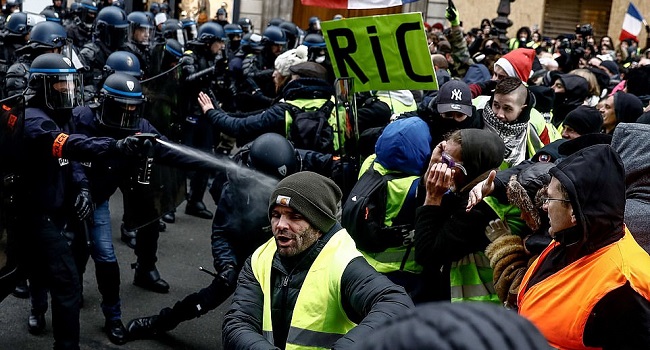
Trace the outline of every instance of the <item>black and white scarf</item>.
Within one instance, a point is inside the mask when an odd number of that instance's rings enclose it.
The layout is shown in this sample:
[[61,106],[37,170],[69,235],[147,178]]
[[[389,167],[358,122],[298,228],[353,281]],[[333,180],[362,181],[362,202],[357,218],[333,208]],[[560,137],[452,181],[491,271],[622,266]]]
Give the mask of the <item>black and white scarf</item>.
[[491,108],[490,104],[486,104],[483,110],[483,118],[485,122],[485,129],[495,132],[504,141],[506,152],[505,150],[504,161],[511,166],[516,165],[526,159],[526,153],[527,147],[526,143],[527,139],[527,129],[528,123],[524,122],[506,123],[498,119]]

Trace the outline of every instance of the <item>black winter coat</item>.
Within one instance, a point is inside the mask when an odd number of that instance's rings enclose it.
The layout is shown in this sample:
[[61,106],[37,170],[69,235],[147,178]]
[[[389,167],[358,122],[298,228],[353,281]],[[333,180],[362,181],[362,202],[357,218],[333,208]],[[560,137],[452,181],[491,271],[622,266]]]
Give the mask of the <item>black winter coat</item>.
[[[302,257],[291,270],[276,252],[273,262],[271,277],[273,289],[271,299],[272,320],[274,327],[275,344],[271,344],[262,336],[263,302],[263,292],[253,273],[250,257],[248,258],[239,276],[238,284],[231,306],[224,319],[222,335],[224,348],[248,350],[257,349],[276,349],[285,347],[294,307],[303,282],[310,267],[329,239],[343,227],[337,223],[329,232],[318,240]],[[414,306],[403,288],[392,283],[384,276],[375,271],[362,257],[357,257],[350,262],[344,271],[341,281],[341,297],[343,308],[349,319],[358,325],[335,343],[332,348],[337,349],[354,348],[355,344],[372,335],[374,330],[388,319]],[[283,287],[283,281],[288,281],[287,285]]]

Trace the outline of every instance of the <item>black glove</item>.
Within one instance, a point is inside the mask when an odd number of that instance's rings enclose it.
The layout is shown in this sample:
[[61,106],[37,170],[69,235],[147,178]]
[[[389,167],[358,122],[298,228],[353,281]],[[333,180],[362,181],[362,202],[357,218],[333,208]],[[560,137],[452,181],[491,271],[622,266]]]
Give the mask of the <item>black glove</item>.
[[237,272],[234,266],[232,265],[226,265],[219,274],[218,277],[223,283],[225,286],[229,287],[233,287],[236,285],[237,279]]
[[74,206],[75,211],[78,219],[81,221],[88,219],[92,215],[94,208],[91,195],[89,189],[82,188],[78,194],[75,201]]
[[116,146],[119,151],[125,155],[130,156],[136,156],[141,157],[147,154],[152,145],[151,141],[147,140],[140,139],[134,136],[129,136],[116,142]]

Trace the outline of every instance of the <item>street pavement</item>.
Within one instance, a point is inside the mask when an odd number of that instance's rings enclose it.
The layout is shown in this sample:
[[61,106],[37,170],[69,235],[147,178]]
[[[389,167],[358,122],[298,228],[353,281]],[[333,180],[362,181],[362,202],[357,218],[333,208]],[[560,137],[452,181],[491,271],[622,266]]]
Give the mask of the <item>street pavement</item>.
[[[125,325],[132,318],[157,314],[162,307],[173,306],[175,302],[209,284],[213,278],[207,274],[198,270],[198,265],[213,270],[210,246],[210,233],[211,221],[190,216],[184,214],[185,202],[179,206],[176,215],[176,223],[167,225],[167,230],[160,234],[157,265],[161,275],[171,286],[169,294],[159,294],[145,290],[132,284],[134,272],[129,265],[136,260],[133,251],[120,241],[120,226],[122,214],[122,198],[119,191],[111,198],[110,207],[112,215],[113,240],[121,271],[121,292],[123,320]],[[99,305],[101,298],[97,288],[92,258],[87,267],[83,282],[85,303],[80,315],[81,332],[80,339],[81,350],[128,349],[177,349],[221,349],[221,328],[223,316],[229,305],[230,299],[218,308],[199,318],[182,323],[175,329],[155,339],[133,341],[121,346],[112,344],[102,330],[104,319]],[[30,335],[27,330],[27,321],[30,305],[29,300],[19,299],[10,295],[0,305],[0,350],[34,350],[51,349],[53,342],[52,334],[51,311],[46,314],[47,325],[45,334],[38,336]],[[205,202],[209,209],[214,212],[215,204],[206,194]]]

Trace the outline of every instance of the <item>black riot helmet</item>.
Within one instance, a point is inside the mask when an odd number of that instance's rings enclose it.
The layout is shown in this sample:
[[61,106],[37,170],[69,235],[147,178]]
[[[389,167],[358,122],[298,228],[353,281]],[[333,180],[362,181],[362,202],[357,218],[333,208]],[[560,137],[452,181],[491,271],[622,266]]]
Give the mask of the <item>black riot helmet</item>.
[[95,38],[103,43],[112,50],[116,50],[120,48],[125,41],[128,33],[129,24],[126,13],[120,8],[116,6],[108,6],[103,8],[98,14],[95,21],[94,30],[94,34]]
[[304,39],[302,44],[308,47],[308,60],[315,62],[322,63],[324,60],[327,53],[326,51],[327,49],[325,41],[322,35],[317,33],[307,34]]
[[198,35],[198,32],[196,23],[193,19],[189,18],[185,18],[181,20],[185,34],[185,37],[188,42],[196,39]]
[[292,49],[297,47],[299,39],[300,32],[298,26],[292,22],[287,21],[280,23],[279,28],[283,30],[285,34],[287,42],[287,49]]
[[185,44],[185,34],[183,30],[183,26],[181,22],[176,19],[170,18],[165,21],[162,25],[161,29],[162,37],[166,39],[174,39],[183,45]]
[[270,26],[279,26],[283,21],[284,23],[284,19],[280,18],[273,18],[268,22],[267,27]]
[[178,41],[174,39],[170,38],[165,40],[164,49],[162,55],[162,61],[161,66],[165,69],[170,68],[178,63],[179,60],[183,57],[184,49],[183,45]]
[[137,79],[141,78],[143,74],[141,69],[139,60],[137,58],[133,53],[125,51],[117,51],[110,54],[106,60],[105,66],[103,68],[104,79],[116,72],[133,76]]
[[227,12],[225,8],[219,8],[216,12],[216,16],[218,20],[223,21],[227,20],[228,16]]
[[277,26],[269,26],[263,31],[264,42],[273,45],[280,45],[284,46],[287,42],[285,32]]
[[137,78],[127,74],[117,72],[112,74],[106,79],[100,92],[100,106],[98,114],[98,120],[104,126],[115,129],[133,131],[139,130],[139,123],[142,116],[142,109],[145,101],[140,83]]
[[149,8],[149,12],[150,12],[154,15],[158,14],[160,11],[160,3],[156,2],[152,2]]
[[42,106],[54,111],[63,110],[69,110],[82,104],[83,98],[83,86],[81,76],[74,67],[70,59],[60,54],[54,53],[47,53],[39,56],[32,62],[29,72],[28,94],[37,96],[37,100],[42,101]]
[[2,7],[2,12],[6,14],[16,13],[22,11],[23,0],[6,0],[5,4]]
[[280,179],[292,174],[300,170],[300,158],[293,145],[284,137],[276,133],[265,133],[254,140],[251,145],[249,157],[248,166],[269,175]]
[[127,15],[127,19],[129,23],[129,31],[128,38],[131,43],[138,45],[149,46],[154,37],[154,33],[155,27],[152,21],[153,19],[144,12],[140,11],[135,11]]
[[66,44],[67,38],[67,33],[64,27],[56,22],[47,21],[45,22],[41,22],[34,26],[30,34],[28,45],[34,48],[42,48],[46,49],[61,48]]
[[321,33],[321,26],[319,17],[315,16],[309,18],[308,26],[307,31],[309,33]]
[[247,54],[252,53],[256,54],[261,52],[263,48],[263,38],[260,34],[254,33],[245,34],[241,41],[241,47],[243,51]]
[[197,40],[202,43],[210,45],[216,41],[225,41],[227,37],[223,28],[220,24],[213,22],[206,22],[199,27],[197,35]]
[[253,32],[254,26],[252,22],[249,18],[248,18],[243,17],[238,20],[237,24],[239,24],[244,34],[248,33]]

